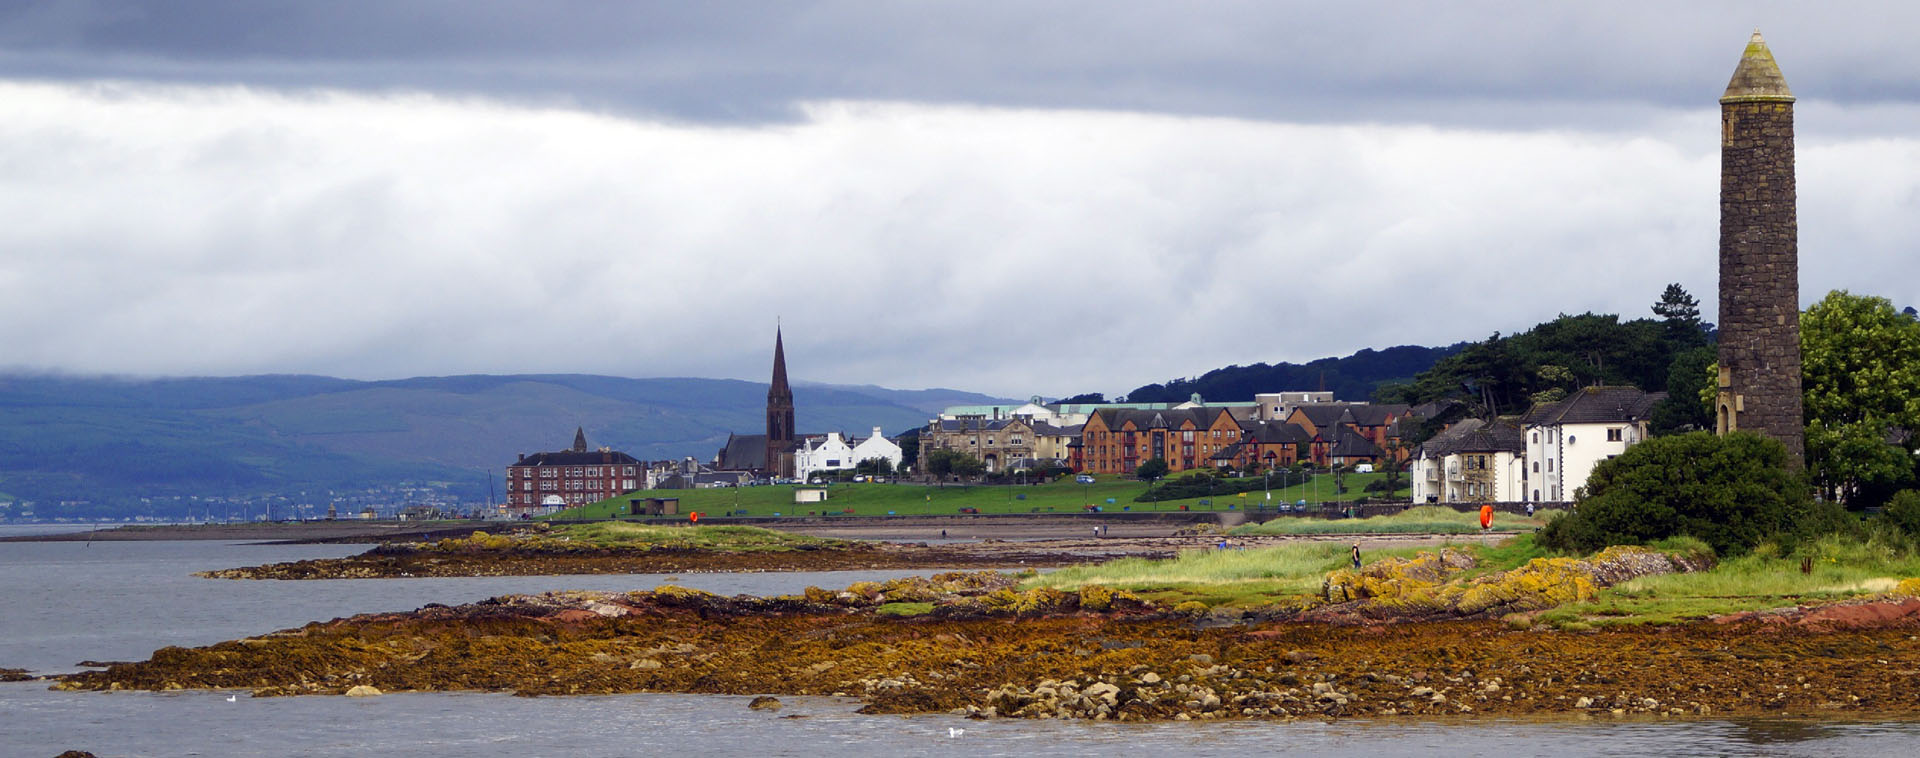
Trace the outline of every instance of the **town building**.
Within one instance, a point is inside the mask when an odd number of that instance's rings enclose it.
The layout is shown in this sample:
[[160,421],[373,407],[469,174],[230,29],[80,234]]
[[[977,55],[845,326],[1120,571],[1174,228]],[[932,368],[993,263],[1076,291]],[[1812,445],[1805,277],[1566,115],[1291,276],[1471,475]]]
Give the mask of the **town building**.
[[890,470],[897,469],[902,461],[903,452],[898,445],[884,436],[880,427],[874,427],[870,436],[863,438],[848,438],[835,431],[824,435],[808,435],[802,438],[796,451],[795,460],[797,477],[803,481],[809,480],[815,473],[852,469],[864,461],[877,459],[886,461]]
[[1515,419],[1497,419],[1490,424],[1479,419],[1465,419],[1455,424],[1421,445],[1411,464],[1409,476],[1413,503],[1464,503],[1515,502],[1524,499],[1528,481],[1524,431]]
[[507,466],[506,483],[509,508],[522,510],[541,507],[575,507],[644,488],[646,483],[645,464],[629,455],[603,447],[597,450],[589,450],[583,428],[578,428],[571,448],[561,451],[519,455],[516,463]]
[[1037,422],[1031,422],[1023,417],[1000,419],[965,418],[935,420],[920,432],[919,455],[923,462],[934,450],[949,450],[969,455],[981,461],[988,472],[1034,467],[1040,445],[1036,428]]
[[1081,471],[1099,474],[1132,474],[1141,462],[1157,458],[1167,462],[1170,473],[1214,466],[1214,455],[1242,440],[1240,421],[1224,406],[1173,410],[1101,409],[1091,415],[1082,430]]
[[1666,393],[1647,393],[1637,388],[1624,386],[1587,387],[1560,401],[1535,405],[1520,419],[1526,435],[1526,461],[1529,485],[1524,499],[1539,502],[1563,502],[1573,500],[1599,462],[1618,455],[1649,436],[1649,422],[1653,406],[1666,397]]

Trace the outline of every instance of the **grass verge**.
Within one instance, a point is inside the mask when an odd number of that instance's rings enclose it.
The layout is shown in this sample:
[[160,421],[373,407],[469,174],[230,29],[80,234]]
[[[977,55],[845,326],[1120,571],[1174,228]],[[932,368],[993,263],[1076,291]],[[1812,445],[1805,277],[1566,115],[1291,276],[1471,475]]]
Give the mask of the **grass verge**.
[[[1232,534],[1258,535],[1265,534],[1419,533],[1424,534],[1470,534],[1481,532],[1478,514],[1437,506],[1418,506],[1396,514],[1356,519],[1333,520],[1280,518],[1257,524],[1246,524],[1231,530]],[[1545,525],[1545,519],[1505,513],[1495,513],[1492,527],[1497,531],[1530,531]]]

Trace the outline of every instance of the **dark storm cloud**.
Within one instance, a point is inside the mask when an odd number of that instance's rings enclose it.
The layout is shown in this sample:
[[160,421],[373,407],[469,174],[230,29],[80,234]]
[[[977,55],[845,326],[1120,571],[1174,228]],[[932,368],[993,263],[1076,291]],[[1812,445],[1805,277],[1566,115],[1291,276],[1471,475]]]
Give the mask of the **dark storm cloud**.
[[1920,59],[1904,32],[1920,24],[1920,4],[1607,3],[1270,3],[978,2],[973,3],[737,2],[660,3],[455,1],[270,3],[253,0],[181,0],[163,2],[23,2],[0,11],[0,76],[132,78],[274,86],[421,89],[562,102],[698,120],[788,120],[803,101],[841,99],[1126,110],[1300,121],[1436,122],[1463,125],[1609,127],[1648,109],[1700,107],[1723,84],[1749,28],[1766,27],[1796,89],[1841,103],[1867,104],[1920,98]]

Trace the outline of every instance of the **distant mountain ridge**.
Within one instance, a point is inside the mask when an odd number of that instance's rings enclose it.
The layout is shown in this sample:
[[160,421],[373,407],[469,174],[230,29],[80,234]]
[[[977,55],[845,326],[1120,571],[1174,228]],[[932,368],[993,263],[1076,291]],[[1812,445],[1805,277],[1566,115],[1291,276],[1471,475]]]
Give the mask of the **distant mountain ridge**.
[[[487,484],[520,454],[565,448],[576,427],[584,427],[590,444],[622,450],[642,459],[710,458],[731,432],[756,433],[763,430],[766,383],[694,378],[630,378],[560,373],[556,375],[472,375],[364,381],[301,375],[149,379],[0,375],[0,500],[118,502],[122,508],[155,495],[218,495],[355,489],[402,480],[451,482],[465,496],[486,496]],[[878,425],[889,435],[919,426],[946,404],[1002,402],[1000,398],[952,389],[894,390],[870,386],[799,384],[795,387],[797,426],[802,433],[837,431],[863,434]]]

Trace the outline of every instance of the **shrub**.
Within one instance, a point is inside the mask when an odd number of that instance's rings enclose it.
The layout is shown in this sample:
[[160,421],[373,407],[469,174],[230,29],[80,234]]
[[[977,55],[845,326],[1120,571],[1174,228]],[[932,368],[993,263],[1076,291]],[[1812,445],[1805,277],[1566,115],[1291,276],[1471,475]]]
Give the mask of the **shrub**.
[[1594,470],[1574,513],[1551,521],[1540,535],[1542,544],[1554,549],[1590,552],[1615,544],[1645,544],[1681,534],[1700,538],[1722,556],[1741,555],[1768,538],[1791,540],[1846,528],[1846,518],[1829,507],[1815,507],[1808,498],[1808,487],[1802,475],[1788,468],[1785,449],[1779,442],[1748,433],[1717,436],[1705,431],[1648,440],[1601,464]]
[[1894,495],[1883,511],[1880,517],[1883,522],[1896,529],[1910,539],[1920,539],[1920,491],[1912,490],[1904,490]]

